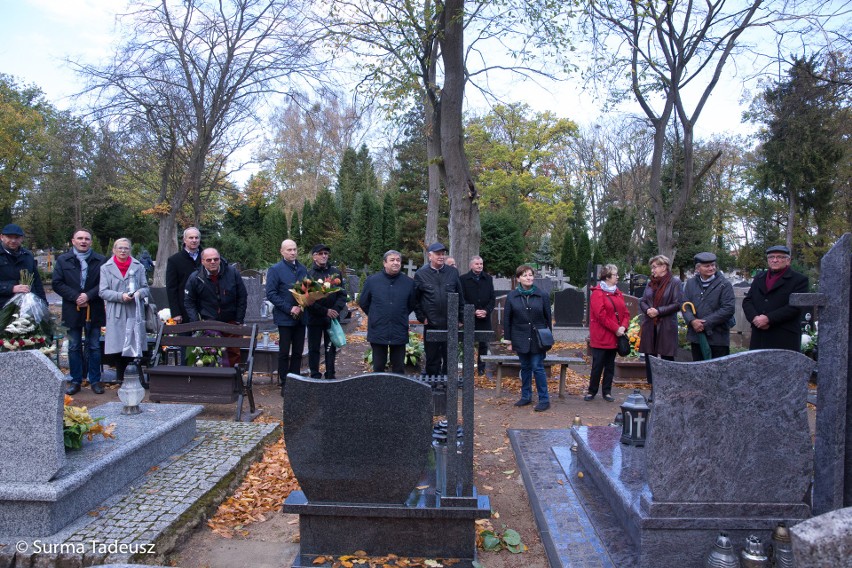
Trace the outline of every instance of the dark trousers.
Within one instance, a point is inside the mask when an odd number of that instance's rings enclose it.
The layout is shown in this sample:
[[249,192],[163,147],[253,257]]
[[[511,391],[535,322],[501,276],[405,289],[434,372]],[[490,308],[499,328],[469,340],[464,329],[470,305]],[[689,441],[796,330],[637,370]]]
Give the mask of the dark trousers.
[[479,342],[478,346],[477,361],[478,370],[481,375],[485,370],[485,365],[482,361],[481,357],[488,354],[488,342]]
[[614,376],[615,362],[617,351],[616,349],[612,349],[592,348],[592,362],[590,380],[588,390],[589,394],[596,395],[599,389],[602,373],[603,375],[603,395],[611,394],[612,385]]
[[307,328],[308,352],[308,361],[311,378],[323,378],[319,370],[320,366],[320,349],[321,343],[324,345],[325,363],[326,368],[325,379],[336,379],[335,368],[336,346],[330,341],[330,337],[327,329],[322,326],[317,326],[309,325]]
[[664,360],[673,361],[675,360],[674,356],[660,356],[656,354],[645,354],[646,368],[646,375],[648,384],[653,384],[653,380],[651,366],[649,360],[650,357],[658,357]]
[[295,326],[279,326],[279,347],[278,366],[279,380],[282,386],[282,393],[286,377],[289,372],[298,375],[301,371],[301,362],[305,339],[305,325],[297,325]]
[[[447,341],[431,342],[424,341],[425,365],[425,371],[426,376],[447,375]],[[429,328],[427,325],[424,329],[424,338],[429,330],[439,328]]]
[[[710,345],[711,359],[723,357],[730,354],[730,347],[726,345]],[[693,361],[703,361],[704,359],[701,349],[700,343],[691,343],[691,350]]]
[[373,372],[384,372],[386,368],[389,355],[391,367],[391,372],[398,374],[404,374],[405,344],[399,345],[392,345],[371,343],[373,358]]

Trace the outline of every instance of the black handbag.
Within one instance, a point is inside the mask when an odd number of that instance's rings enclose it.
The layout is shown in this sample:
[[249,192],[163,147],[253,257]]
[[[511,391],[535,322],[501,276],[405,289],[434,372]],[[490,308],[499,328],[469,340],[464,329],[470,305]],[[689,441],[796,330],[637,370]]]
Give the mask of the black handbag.
[[536,332],[538,340],[540,347],[546,351],[550,349],[554,344],[554,339],[553,335],[551,331],[547,326],[542,328],[536,328]]
[[[620,356],[626,356],[630,354],[631,348],[629,340],[626,334],[616,337],[617,341],[617,354]],[[608,294],[607,297],[610,301],[613,306],[617,321],[620,323],[620,316],[611,297]]]

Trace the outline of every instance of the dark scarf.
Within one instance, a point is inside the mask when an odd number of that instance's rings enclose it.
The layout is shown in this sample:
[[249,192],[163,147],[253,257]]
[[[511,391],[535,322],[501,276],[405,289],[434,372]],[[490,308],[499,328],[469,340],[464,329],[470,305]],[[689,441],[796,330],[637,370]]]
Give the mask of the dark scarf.
[[[650,284],[651,289],[654,291],[653,300],[653,305],[656,309],[662,304],[665,293],[671,281],[672,277],[671,271],[668,271],[663,277],[657,278],[652,278]],[[655,325],[658,325],[662,318],[656,317],[654,320]]]
[[526,296],[531,296],[535,291],[536,293],[537,289],[535,285],[531,286],[531,288],[527,290],[528,289],[524,289],[522,285],[520,284],[519,283],[516,289],[521,295]]
[[780,280],[790,267],[788,266],[783,270],[775,272],[769,271],[767,272],[765,282],[766,280],[766,285],[767,291],[770,291],[779,280]]

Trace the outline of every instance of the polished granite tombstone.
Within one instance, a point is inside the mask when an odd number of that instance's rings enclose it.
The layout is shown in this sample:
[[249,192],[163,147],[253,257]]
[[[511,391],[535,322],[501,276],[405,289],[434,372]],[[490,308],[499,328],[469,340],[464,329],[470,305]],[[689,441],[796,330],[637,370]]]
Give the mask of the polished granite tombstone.
[[805,500],[813,461],[806,411],[807,381],[814,362],[799,353],[775,350],[744,353],[701,363],[675,363],[652,358],[655,400],[650,414],[648,438],[644,449],[620,445],[618,431],[608,427],[577,428],[572,433],[577,442],[579,461],[605,496],[637,548],[640,567],[675,566],[698,566],[719,530],[725,530],[740,549],[749,534],[756,534],[766,543],[779,520],[791,525],[811,515]]
[[393,554],[405,557],[454,558],[457,566],[472,566],[476,556],[475,519],[490,517],[490,504],[487,496],[475,496],[473,506],[443,506],[434,489],[434,462],[431,457],[432,389],[420,381],[394,374],[369,374],[332,381],[316,380],[289,374],[284,391],[284,434],[291,466],[303,490],[291,493],[284,503],[283,512],[299,515],[300,552],[293,567],[312,566],[317,556],[344,555],[360,549],[372,557]]
[[330,381],[289,376],[285,385],[284,408],[284,434],[291,466],[307,499],[312,503],[327,502],[378,503],[404,504],[412,492],[426,466],[431,445],[432,389],[419,381],[390,374],[374,374]]
[[65,454],[63,444],[63,402],[64,376],[50,360],[38,351],[0,353],[0,413],[11,427],[0,428],[0,483],[11,482],[29,482],[46,483],[65,465]]

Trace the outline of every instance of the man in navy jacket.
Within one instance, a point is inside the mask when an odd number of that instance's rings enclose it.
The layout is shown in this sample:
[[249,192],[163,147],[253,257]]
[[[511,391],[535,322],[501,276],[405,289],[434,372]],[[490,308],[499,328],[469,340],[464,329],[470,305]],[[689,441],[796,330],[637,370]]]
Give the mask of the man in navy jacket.
[[297,245],[294,240],[287,239],[282,242],[280,252],[283,260],[270,268],[267,274],[266,294],[267,300],[273,304],[273,319],[279,330],[279,348],[278,371],[283,393],[287,373],[300,374],[302,357],[306,333],[302,310],[290,291],[295,282],[307,277],[307,269],[297,260]]
[[395,250],[389,250],[383,255],[384,270],[372,275],[366,279],[359,301],[360,306],[368,317],[368,329],[367,338],[372,348],[374,372],[384,372],[390,355],[391,369],[393,373],[404,374],[405,350],[408,342],[409,324],[409,315],[414,308],[414,281],[406,275],[401,273],[401,254]]

